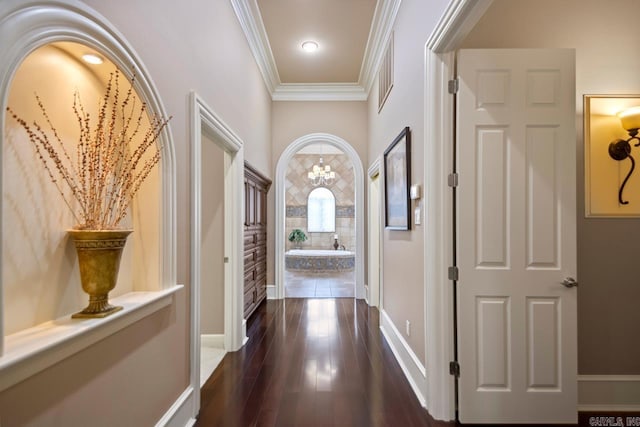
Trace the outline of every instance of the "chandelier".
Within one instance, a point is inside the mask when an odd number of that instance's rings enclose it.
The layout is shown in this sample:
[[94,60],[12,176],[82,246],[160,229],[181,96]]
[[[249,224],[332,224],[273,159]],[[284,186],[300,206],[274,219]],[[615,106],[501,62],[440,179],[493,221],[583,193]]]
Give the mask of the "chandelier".
[[311,171],[308,172],[308,177],[311,181],[313,186],[326,185],[330,185],[335,178],[335,172],[331,171],[331,167],[323,164],[323,159],[324,158],[320,157],[318,165],[314,165]]

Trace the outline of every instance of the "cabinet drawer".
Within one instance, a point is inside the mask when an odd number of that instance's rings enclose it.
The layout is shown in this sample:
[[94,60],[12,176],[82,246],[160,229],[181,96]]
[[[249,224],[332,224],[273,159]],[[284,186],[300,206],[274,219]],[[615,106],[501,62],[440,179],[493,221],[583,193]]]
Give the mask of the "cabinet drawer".
[[262,287],[257,287],[258,303],[262,301],[266,296],[266,286],[260,286]]
[[244,267],[245,273],[249,270],[253,269],[255,265],[257,257],[255,250],[251,250],[249,251],[245,251],[244,258]]
[[266,275],[264,275],[258,277],[255,283],[255,287],[257,288],[259,293],[261,292],[265,292],[266,294]]
[[253,269],[249,271],[245,271],[244,280],[244,289],[246,290],[255,285],[255,281],[257,277],[257,275],[255,271],[255,269]]
[[258,237],[256,232],[245,230],[244,239],[244,246],[245,250],[254,248],[258,242]]
[[266,249],[265,245],[260,245],[255,248],[255,257],[257,262],[264,261],[262,260],[266,261]]
[[253,285],[249,290],[245,290],[244,297],[244,311],[246,312],[247,308],[255,304],[254,297],[256,289]]

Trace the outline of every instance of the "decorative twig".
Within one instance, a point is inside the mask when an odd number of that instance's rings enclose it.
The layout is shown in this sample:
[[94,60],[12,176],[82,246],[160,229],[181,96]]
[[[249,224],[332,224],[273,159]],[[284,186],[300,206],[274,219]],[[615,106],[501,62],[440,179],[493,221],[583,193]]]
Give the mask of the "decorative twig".
[[[134,89],[135,73],[129,81],[129,86],[123,98],[120,91],[120,71],[111,74],[99,103],[97,120],[92,128],[92,117],[84,108],[79,93],[75,91],[72,109],[79,127],[79,133],[74,162],[50,119],[44,104],[36,93],[36,101],[53,138],[35,121],[30,125],[7,106],[7,111],[26,132],[49,177],[77,221],[76,229],[115,229],[126,216],[134,197],[161,157],[161,148],[157,144],[159,137],[170,119],[148,114],[146,102],[138,102]],[[143,161],[147,152],[154,145],[155,151]],[[72,208],[71,198],[79,204],[78,208]],[[61,183],[65,184],[67,192],[63,191]]]

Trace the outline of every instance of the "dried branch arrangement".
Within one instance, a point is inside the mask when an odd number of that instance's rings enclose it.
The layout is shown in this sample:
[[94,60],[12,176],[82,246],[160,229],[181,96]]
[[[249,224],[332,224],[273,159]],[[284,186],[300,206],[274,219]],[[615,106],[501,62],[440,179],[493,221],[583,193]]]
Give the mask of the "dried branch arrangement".
[[[160,159],[160,147],[155,143],[170,119],[148,114],[146,103],[138,100],[134,90],[135,75],[128,81],[129,86],[125,93],[120,87],[120,73],[117,69],[110,77],[99,105],[97,122],[83,107],[78,91],[74,95],[73,110],[79,126],[79,134],[75,153],[70,154],[52,123],[40,97],[35,95],[39,107],[49,132],[36,122],[29,124],[7,106],[7,111],[25,130],[50,178],[72,213],[77,223],[75,229],[100,230],[115,229],[126,216],[128,209],[140,187]],[[148,150],[156,151],[145,157]],[[148,124],[144,121],[148,115]]]

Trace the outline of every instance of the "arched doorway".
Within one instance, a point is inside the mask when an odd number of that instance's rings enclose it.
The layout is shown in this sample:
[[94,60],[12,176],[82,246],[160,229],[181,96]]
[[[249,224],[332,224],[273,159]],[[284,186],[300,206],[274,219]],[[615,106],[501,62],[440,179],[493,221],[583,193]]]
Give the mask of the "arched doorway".
[[312,133],[297,139],[288,146],[281,155],[276,167],[275,186],[276,207],[275,218],[276,229],[275,234],[275,275],[276,281],[274,298],[280,299],[285,297],[284,285],[285,261],[284,257],[285,247],[285,181],[287,166],[292,158],[299,150],[316,143],[323,143],[337,148],[347,155],[353,166],[355,182],[355,227],[356,231],[355,278],[356,282],[355,297],[361,299],[365,298],[364,278],[364,173],[361,161],[357,153],[349,143],[340,137],[326,133]]

